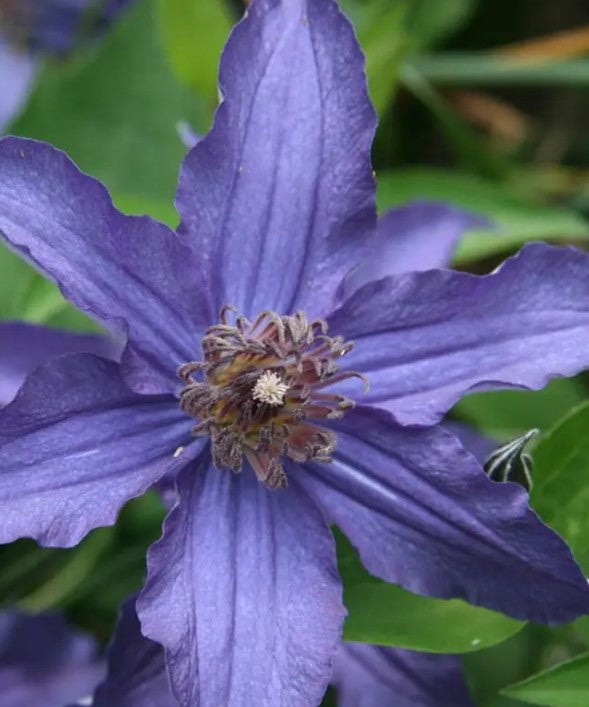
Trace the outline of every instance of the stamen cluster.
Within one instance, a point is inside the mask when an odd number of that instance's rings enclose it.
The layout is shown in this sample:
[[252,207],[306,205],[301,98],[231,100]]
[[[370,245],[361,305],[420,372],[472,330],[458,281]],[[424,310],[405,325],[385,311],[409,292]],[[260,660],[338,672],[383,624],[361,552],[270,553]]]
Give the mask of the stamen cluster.
[[227,305],[221,312],[220,323],[209,328],[203,340],[204,362],[186,362],[178,372],[186,386],[181,393],[181,409],[199,421],[192,431],[196,435],[210,434],[214,462],[217,467],[240,472],[245,455],[259,479],[270,488],[286,487],[287,480],[280,458],[284,455],[297,462],[314,461],[330,462],[337,438],[331,430],[318,426],[316,422],[340,418],[355,403],[341,395],[324,391],[330,386],[350,377],[364,377],[355,372],[341,371],[336,361],[353,347],[340,337],[327,337],[327,324],[320,320],[310,321],[301,310],[292,316],[281,316],[272,311],[264,311],[252,322],[236,313],[234,324],[228,323],[228,313],[236,311]]

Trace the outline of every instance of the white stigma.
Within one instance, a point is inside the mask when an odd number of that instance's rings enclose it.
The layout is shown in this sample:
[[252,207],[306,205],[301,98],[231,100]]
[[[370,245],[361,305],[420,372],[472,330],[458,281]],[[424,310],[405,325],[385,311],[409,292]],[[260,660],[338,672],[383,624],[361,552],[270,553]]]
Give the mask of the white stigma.
[[255,399],[271,406],[278,406],[283,404],[284,396],[290,387],[284,383],[277,374],[270,371],[265,371],[258,379],[253,389],[252,396]]

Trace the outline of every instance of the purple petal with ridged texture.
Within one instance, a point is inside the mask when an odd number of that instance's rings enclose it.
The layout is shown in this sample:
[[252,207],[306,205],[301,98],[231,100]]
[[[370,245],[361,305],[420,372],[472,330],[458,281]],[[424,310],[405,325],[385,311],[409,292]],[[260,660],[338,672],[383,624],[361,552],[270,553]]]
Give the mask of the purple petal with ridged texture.
[[475,428],[468,424],[452,420],[444,420],[442,427],[458,438],[463,447],[479,461],[482,465],[491,453],[497,449],[501,444],[500,442],[484,435]]
[[456,656],[431,654],[359,643],[343,642],[336,657],[332,682],[337,689],[337,707],[383,707],[387,705],[399,707],[474,707],[474,703],[470,697],[460,659]]
[[205,454],[195,465],[186,468],[179,476],[179,503],[165,520],[163,538],[148,551],[148,581],[136,604],[144,634],[164,645],[174,693],[185,707],[231,706],[318,705],[329,681],[333,656],[339,643],[345,611],[341,602],[341,585],[336,570],[334,540],[316,504],[293,482],[288,489],[273,493],[257,481],[249,467],[237,475],[213,468]]
[[37,73],[38,61],[24,52],[18,52],[1,37],[0,38],[0,132],[4,130],[7,125],[19,112],[25,104]]
[[368,282],[380,279],[389,275],[412,271],[420,271],[449,266],[454,251],[461,237],[468,231],[475,228],[489,227],[489,220],[443,203],[427,202],[415,202],[392,210],[379,218],[376,231],[367,244],[365,256],[357,268],[352,271],[344,280],[343,295],[348,295]]
[[309,464],[303,472],[290,471],[323,507],[330,521],[338,525],[356,547],[366,568],[373,574],[417,593],[444,598],[456,597],[520,618],[546,623],[569,621],[589,611],[589,586],[563,540],[537,517],[529,507],[527,493],[517,484],[491,482],[475,459],[463,449],[456,438],[441,428],[410,428],[397,425],[386,411],[358,407],[338,423],[338,444],[332,464]]
[[204,327],[212,323],[202,306],[193,252],[184,246],[170,229],[148,217],[127,217],[115,209],[106,189],[97,181],[81,173],[65,154],[45,144],[28,139],[4,138],[0,143],[0,233],[14,249],[29,259],[59,284],[64,295],[79,308],[115,331],[129,334],[129,345],[123,359],[130,383],[138,392],[153,393],[172,392],[178,388],[177,369],[182,363],[194,359]]
[[356,346],[346,357],[347,366],[368,376],[372,388],[360,401],[388,409],[401,424],[434,424],[465,392],[503,387],[540,389],[554,376],[571,376],[589,366],[589,254],[571,247],[561,248],[536,243],[528,245],[491,275],[481,276],[460,272],[438,270],[394,276],[366,285],[349,298],[329,319],[330,331],[356,341]]
[[96,685],[102,678],[105,672],[103,662],[97,658],[97,647],[94,640],[68,627],[62,616],[51,613],[29,616],[8,611],[0,613],[0,705],[7,707],[62,707],[66,704],[91,695]]
[[221,60],[220,83],[224,99],[218,110],[213,130],[189,153],[182,169],[176,205],[182,217],[181,230],[199,251],[202,267],[201,275],[214,298],[213,305],[232,304],[250,317],[268,308],[291,314],[298,306],[313,314],[326,313],[343,274],[353,265],[362,234],[375,224],[374,187],[369,153],[377,119],[368,98],[361,52],[351,26],[331,0],[260,0],[251,4],[243,21],[234,29]]
[[119,360],[122,347],[111,338],[97,334],[80,334],[22,322],[0,322],[0,406],[10,402],[28,374],[43,362],[66,353],[92,353],[113,360]]
[[120,507],[129,499],[141,494],[163,475],[188,462],[190,448],[175,458],[174,451],[190,442],[190,422],[178,409],[177,401],[170,396],[141,396],[129,390],[121,379],[118,364],[87,354],[71,354],[52,360],[30,375],[14,400],[0,411],[0,543],[6,543],[20,537],[33,537],[43,545],[65,547],[74,545],[93,528],[114,523]]
[[170,689],[165,664],[163,646],[143,636],[135,608],[135,599],[128,599],[122,608],[117,625],[114,638],[108,653],[108,673],[106,679],[98,687],[94,696],[93,707],[175,707],[179,704],[172,695]]

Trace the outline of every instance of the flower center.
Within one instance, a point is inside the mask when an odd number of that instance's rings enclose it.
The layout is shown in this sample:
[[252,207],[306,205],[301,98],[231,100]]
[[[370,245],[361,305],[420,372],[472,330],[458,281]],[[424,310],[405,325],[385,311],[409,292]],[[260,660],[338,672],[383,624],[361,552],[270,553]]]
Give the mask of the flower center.
[[287,317],[271,311],[262,312],[253,322],[235,313],[235,324],[228,323],[228,314],[236,311],[227,305],[221,312],[220,323],[209,328],[203,339],[204,362],[187,362],[178,371],[185,385],[181,393],[181,410],[200,421],[192,430],[195,435],[210,434],[214,462],[217,467],[239,472],[245,455],[260,480],[270,488],[286,487],[287,479],[280,458],[284,455],[297,462],[316,461],[329,462],[337,441],[335,434],[316,423],[340,418],[355,403],[340,394],[324,391],[330,386],[351,377],[366,378],[352,371],[341,371],[336,361],[353,347],[340,337],[328,337],[326,322],[318,320],[309,322],[303,311]]
[[278,406],[283,404],[285,395],[289,389],[288,385],[282,381],[278,374],[269,371],[264,371],[257,380],[254,386],[252,393],[253,399],[257,400],[261,403],[265,403],[271,406]]

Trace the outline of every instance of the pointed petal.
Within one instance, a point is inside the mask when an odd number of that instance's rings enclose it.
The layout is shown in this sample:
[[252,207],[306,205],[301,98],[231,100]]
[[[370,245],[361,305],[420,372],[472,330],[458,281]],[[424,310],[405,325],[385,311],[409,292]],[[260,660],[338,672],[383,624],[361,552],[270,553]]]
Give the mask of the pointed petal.
[[211,320],[201,306],[202,299],[195,274],[194,256],[167,227],[147,217],[124,216],[114,208],[108,192],[99,182],[81,173],[65,154],[43,143],[17,138],[5,138],[0,143],[0,233],[16,251],[26,257],[58,283],[65,296],[79,308],[115,331],[129,333],[130,347],[124,359],[133,372],[133,387],[143,392],[172,392],[177,386],[176,371],[181,364],[194,358],[199,333]]
[[177,459],[173,457],[175,450],[189,439],[190,421],[181,414],[174,398],[140,396],[129,390],[121,380],[117,364],[86,354],[75,354],[54,359],[29,376],[13,402],[0,411],[0,542],[5,543],[21,537],[32,537],[47,546],[73,546],[94,527],[113,524],[120,508],[128,499],[141,494],[164,473],[186,463],[189,449]]
[[459,272],[437,270],[388,278],[366,285],[345,302],[329,319],[330,331],[356,341],[356,346],[346,357],[347,366],[368,376],[373,386],[362,401],[388,409],[401,424],[433,424],[466,392],[501,387],[541,389],[551,377],[573,375],[589,366],[589,254],[571,247],[560,248],[539,244],[529,244],[491,275],[481,277]]
[[305,488],[322,504],[329,519],[340,527],[359,550],[364,565],[373,574],[417,593],[444,598],[457,597],[519,618],[549,623],[567,621],[589,611],[589,586],[565,543],[530,510],[526,492],[515,484],[490,482],[474,458],[464,451],[455,437],[440,428],[409,428],[397,425],[386,412],[367,408],[360,408],[349,413],[338,426],[338,444],[333,464],[314,464],[299,476]]
[[336,657],[332,682],[337,689],[337,707],[383,707],[388,704],[397,707],[444,707],[474,707],[474,703],[470,697],[460,659],[456,656],[423,653],[358,643],[343,642]]
[[21,322],[0,322],[0,406],[10,402],[28,374],[43,362],[66,353],[81,352],[94,353],[99,356],[115,360],[120,358],[121,348],[111,339],[105,336],[90,334],[79,334]]
[[328,305],[336,286],[351,265],[349,251],[355,248],[362,231],[374,226],[374,183],[370,162],[370,149],[375,127],[375,115],[368,99],[361,52],[351,26],[332,0],[271,0],[251,4],[244,19],[234,30],[221,60],[220,83],[225,98],[218,111],[213,131],[190,152],[182,169],[176,205],[183,218],[181,229],[204,254],[202,275],[210,291],[215,293],[215,308],[229,302],[251,317],[268,308],[289,314],[298,307],[309,308],[314,312]]
[[213,468],[205,457],[198,464],[186,469],[179,478],[179,503],[165,522],[163,538],[148,552],[148,582],[136,605],[144,634],[164,645],[173,688],[182,705],[239,707],[246,704],[260,706],[318,704],[327,686],[331,672],[331,662],[340,637],[344,613],[341,601],[341,586],[336,572],[334,542],[321,514],[310,498],[295,485],[274,493],[258,482],[250,468],[236,476]]
[[50,613],[29,616],[12,612],[2,612],[0,618],[0,704],[8,706],[45,707],[57,707],[90,695],[104,674],[104,666],[98,658],[98,648],[91,638],[71,629],[61,615]]
[[366,250],[365,256],[358,267],[347,276],[344,282],[343,295],[347,296],[366,283],[394,274],[412,271],[420,271],[449,266],[454,251],[461,237],[468,231],[478,227],[489,226],[488,221],[470,212],[461,210],[444,203],[426,202],[416,202],[391,210],[379,219],[377,229]]
[[129,599],[122,608],[117,625],[114,638],[108,653],[108,673],[106,679],[98,687],[94,696],[93,707],[173,707],[178,704],[170,690],[165,664],[163,647],[142,635],[140,624],[135,611],[135,599]]

